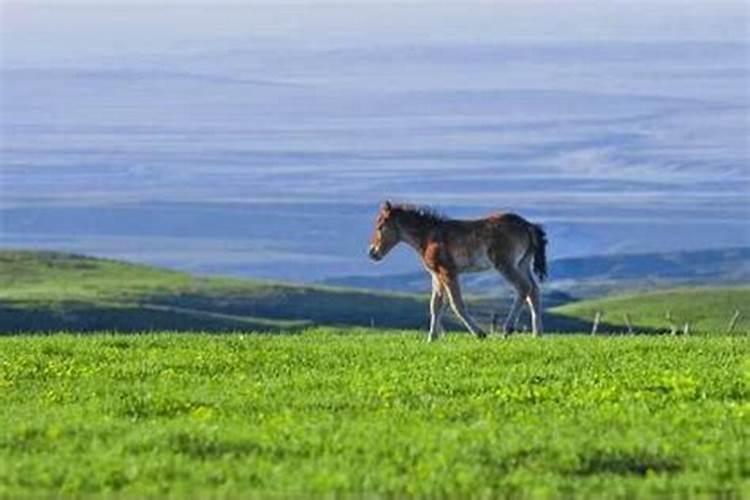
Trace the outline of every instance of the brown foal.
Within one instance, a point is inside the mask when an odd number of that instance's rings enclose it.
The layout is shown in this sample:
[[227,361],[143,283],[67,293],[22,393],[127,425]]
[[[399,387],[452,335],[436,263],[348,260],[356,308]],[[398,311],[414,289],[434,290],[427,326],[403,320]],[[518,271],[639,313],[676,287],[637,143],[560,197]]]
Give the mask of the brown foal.
[[530,309],[533,334],[539,337],[542,333],[541,296],[539,284],[546,276],[546,235],[540,226],[529,222],[516,214],[502,213],[475,220],[455,220],[442,217],[430,209],[407,204],[396,204],[386,201],[378,213],[369,252],[370,257],[377,261],[383,259],[390,250],[402,241],[416,250],[432,278],[429,341],[436,340],[443,329],[441,319],[447,302],[469,331],[479,338],[484,338],[486,333],[467,312],[461,293],[458,276],[462,273],[497,270],[515,287],[516,297],[504,324],[504,333],[511,333],[514,329],[525,301]]

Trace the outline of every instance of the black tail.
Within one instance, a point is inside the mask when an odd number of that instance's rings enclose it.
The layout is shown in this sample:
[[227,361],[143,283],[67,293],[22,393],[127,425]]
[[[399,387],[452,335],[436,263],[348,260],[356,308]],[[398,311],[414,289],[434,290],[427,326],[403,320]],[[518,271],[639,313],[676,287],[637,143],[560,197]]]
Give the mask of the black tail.
[[545,280],[548,274],[546,255],[546,247],[548,242],[546,234],[541,225],[532,224],[531,228],[532,242],[534,253],[534,260],[533,264],[534,270],[540,281],[540,282]]

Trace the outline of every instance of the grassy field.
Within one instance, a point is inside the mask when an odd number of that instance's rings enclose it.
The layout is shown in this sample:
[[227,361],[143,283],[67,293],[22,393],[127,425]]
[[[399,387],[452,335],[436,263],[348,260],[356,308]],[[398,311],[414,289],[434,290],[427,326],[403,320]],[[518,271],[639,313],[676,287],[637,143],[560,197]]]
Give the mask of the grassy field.
[[586,496],[600,498],[644,496],[750,495],[750,342],[745,336],[683,337],[621,337],[555,336],[535,340],[524,336],[480,342],[466,335],[453,334],[429,345],[420,333],[317,329],[297,335],[207,335],[163,333],[157,335],[17,336],[0,338],[0,497],[25,497],[92,494],[259,497],[275,495],[471,496],[477,498]]

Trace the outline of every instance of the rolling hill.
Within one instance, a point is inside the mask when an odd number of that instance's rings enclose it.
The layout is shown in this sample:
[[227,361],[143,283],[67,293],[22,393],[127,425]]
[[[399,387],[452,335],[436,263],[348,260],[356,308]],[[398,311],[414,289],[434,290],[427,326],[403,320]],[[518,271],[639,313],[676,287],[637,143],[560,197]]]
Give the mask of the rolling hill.
[[[357,326],[387,328],[426,329],[428,318],[427,295],[380,292],[324,286],[308,286],[228,278],[202,278],[179,272],[142,265],[56,252],[22,251],[0,251],[0,334],[63,331],[85,332],[96,331],[136,332],[160,330],[218,332],[236,331],[291,332],[314,326]],[[595,310],[606,311],[601,331],[618,332],[624,329],[622,314],[628,311],[639,332],[665,331],[669,326],[663,319],[664,312],[671,309],[677,321],[690,321],[695,332],[704,328],[722,328],[738,308],[747,319],[748,288],[682,290],[665,294],[625,297],[571,303],[568,296],[554,292],[546,296],[545,326],[547,331],[577,332],[590,330]],[[511,297],[507,291],[500,297],[470,297],[469,305],[473,315],[487,326],[496,311],[502,318],[509,305]],[[456,327],[451,314],[446,316],[449,327]],[[521,326],[529,322],[522,314]],[[738,327],[745,328],[744,318]]]
[[587,320],[591,320],[599,310],[610,331],[626,331],[626,314],[637,331],[665,331],[670,329],[670,320],[681,331],[686,323],[690,325],[688,330],[695,332],[726,332],[736,313],[740,313],[734,323],[733,332],[750,332],[750,287],[723,288],[691,288],[609,297],[597,300],[589,300],[567,304],[550,309],[555,314]]
[[298,286],[269,282],[222,278],[197,278],[185,273],[122,262],[54,252],[0,251],[0,332],[75,330],[80,331],[108,330],[127,331],[160,330],[203,331],[260,331],[293,330],[318,324],[367,326],[373,323],[400,328],[413,327],[425,321],[425,301],[422,297],[393,294],[380,294],[324,287]]
[[[313,326],[355,326],[393,328],[426,329],[428,324],[428,308],[426,295],[378,292],[323,286],[308,286],[230,278],[199,278],[182,272],[123,262],[57,252],[42,251],[0,250],[0,334],[61,331],[89,332],[105,330],[123,332],[155,331],[159,330],[220,332],[233,331],[296,331]],[[507,293],[501,298],[468,298],[472,312],[481,323],[488,324],[496,310],[502,315],[510,305],[511,296]],[[587,327],[576,318],[552,317],[547,321],[551,328],[570,331]],[[558,305],[570,300],[565,295],[554,294],[547,297],[547,305]],[[445,315],[448,326],[458,326],[450,315]]]

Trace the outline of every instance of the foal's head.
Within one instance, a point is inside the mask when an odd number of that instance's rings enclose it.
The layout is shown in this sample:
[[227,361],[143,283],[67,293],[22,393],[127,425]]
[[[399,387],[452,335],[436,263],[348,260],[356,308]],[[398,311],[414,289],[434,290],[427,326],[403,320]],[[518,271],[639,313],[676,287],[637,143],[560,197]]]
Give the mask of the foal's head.
[[369,249],[369,255],[373,260],[378,261],[385,257],[390,250],[401,241],[400,229],[395,220],[392,204],[387,200],[381,208],[377,216],[375,223],[375,228]]

